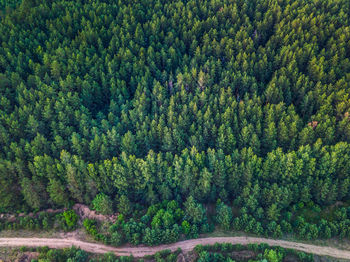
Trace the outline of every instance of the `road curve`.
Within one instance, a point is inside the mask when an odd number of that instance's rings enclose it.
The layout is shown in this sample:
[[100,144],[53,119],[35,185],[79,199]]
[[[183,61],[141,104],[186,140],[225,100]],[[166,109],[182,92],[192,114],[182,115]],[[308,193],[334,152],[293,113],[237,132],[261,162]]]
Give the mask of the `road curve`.
[[324,246],[319,246],[289,241],[250,237],[213,237],[211,238],[201,238],[182,241],[171,244],[152,247],[139,246],[133,247],[113,247],[101,244],[85,242],[72,238],[61,239],[59,238],[0,238],[0,247],[16,247],[23,246],[34,247],[47,246],[51,248],[64,248],[74,246],[79,247],[87,252],[96,253],[101,253],[112,252],[119,256],[127,256],[131,255],[135,257],[142,257],[146,255],[151,255],[159,251],[166,249],[174,251],[179,248],[180,248],[185,252],[191,251],[196,246],[200,244],[205,245],[212,245],[216,243],[224,243],[241,244],[243,245],[257,243],[255,244],[265,243],[271,246],[279,246],[285,248],[293,249],[313,254],[343,259],[350,259],[350,251]]

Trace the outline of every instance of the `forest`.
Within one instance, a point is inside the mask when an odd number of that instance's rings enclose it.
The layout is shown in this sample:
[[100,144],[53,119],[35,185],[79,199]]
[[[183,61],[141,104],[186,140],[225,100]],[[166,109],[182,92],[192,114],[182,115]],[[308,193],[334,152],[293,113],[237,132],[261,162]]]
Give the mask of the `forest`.
[[[0,212],[36,212],[49,208],[70,208],[76,203],[83,203],[103,214],[122,214],[109,230],[109,242],[153,245],[175,241],[182,235],[191,238],[218,228],[227,231],[241,231],[273,237],[292,234],[303,239],[332,238],[350,238],[350,0],[171,0],[117,0],[45,0],[0,1]],[[99,239],[104,238],[93,221],[84,221],[85,229]],[[68,227],[61,215],[61,227]]]

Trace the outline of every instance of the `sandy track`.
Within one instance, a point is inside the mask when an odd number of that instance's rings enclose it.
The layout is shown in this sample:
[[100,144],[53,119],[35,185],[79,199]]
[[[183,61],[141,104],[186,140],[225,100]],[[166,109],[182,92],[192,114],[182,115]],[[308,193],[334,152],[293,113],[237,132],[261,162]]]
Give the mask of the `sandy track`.
[[183,241],[167,245],[162,245],[154,247],[146,247],[142,246],[132,247],[121,247],[117,248],[100,244],[85,242],[72,238],[61,239],[59,238],[0,238],[0,247],[10,247],[27,246],[32,247],[47,246],[51,248],[62,248],[74,246],[79,247],[87,252],[98,253],[114,252],[117,256],[125,256],[132,255],[135,257],[142,257],[146,255],[151,255],[158,251],[169,249],[173,251],[180,247],[185,252],[191,251],[196,246],[200,244],[205,245],[212,245],[216,243],[224,243],[241,244],[245,245],[251,243],[265,243],[271,246],[280,246],[284,248],[288,248],[318,255],[324,255],[344,259],[350,259],[350,251],[323,246],[319,246],[281,240],[276,240],[263,238],[247,237],[215,237],[213,238],[202,238]]

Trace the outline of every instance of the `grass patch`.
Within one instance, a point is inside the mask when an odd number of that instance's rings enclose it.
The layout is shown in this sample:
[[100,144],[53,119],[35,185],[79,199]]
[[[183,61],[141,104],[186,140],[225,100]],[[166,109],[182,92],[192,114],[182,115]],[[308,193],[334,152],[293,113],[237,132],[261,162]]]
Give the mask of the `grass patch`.
[[41,231],[37,230],[35,231],[31,230],[27,230],[23,229],[24,230],[4,230],[0,231],[0,236],[1,238],[10,237],[15,237],[28,238],[33,237],[52,238],[57,238],[61,236],[61,233],[53,230],[45,231]]

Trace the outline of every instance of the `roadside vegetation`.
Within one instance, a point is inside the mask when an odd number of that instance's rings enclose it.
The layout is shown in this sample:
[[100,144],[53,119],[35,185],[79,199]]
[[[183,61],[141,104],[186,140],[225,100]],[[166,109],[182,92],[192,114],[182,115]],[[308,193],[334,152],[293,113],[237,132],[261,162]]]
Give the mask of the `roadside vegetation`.
[[67,210],[60,213],[40,212],[34,215],[29,216],[24,214],[21,216],[11,216],[11,219],[0,219],[0,230],[20,230],[22,229],[39,231],[41,230],[71,231],[77,228],[77,223],[79,218],[77,214],[72,210]]
[[[118,208],[124,213],[119,213],[112,216],[103,216],[102,218],[88,209],[87,214],[78,215],[75,210],[69,209],[55,213],[52,209],[48,212],[43,211],[36,213],[4,216],[0,221],[0,230],[25,230],[36,232],[54,231],[59,232],[69,232],[75,230],[84,231],[94,239],[108,245],[119,246],[128,243],[134,245],[144,244],[150,246],[154,246],[202,236],[214,236],[221,232],[221,236],[231,236],[237,234],[250,234],[254,236],[288,239],[296,239],[304,241],[323,241],[328,244],[327,240],[337,237],[337,242],[345,244],[341,246],[348,246],[347,241],[349,237],[348,216],[350,212],[350,207],[336,206],[322,210],[316,207],[311,207],[296,206],[292,208],[296,210],[282,221],[282,227],[273,222],[267,230],[258,222],[248,217],[241,219],[236,213],[235,209],[220,200],[213,206],[207,207],[197,202],[192,198],[190,198],[182,205],[174,200],[153,205],[145,209],[141,206],[136,206],[126,201]],[[93,216],[89,217],[92,212]]]
[[[9,259],[31,259],[32,262],[44,262],[48,261],[53,262],[67,261],[74,262],[155,262],[175,262],[182,258],[189,262],[231,262],[235,261],[263,262],[280,262],[284,261],[307,262],[314,262],[314,256],[306,253],[289,250],[281,248],[272,248],[267,245],[250,245],[246,246],[226,244],[217,244],[213,246],[198,246],[191,252],[187,254],[183,254],[180,248],[174,252],[167,250],[160,251],[153,255],[142,258],[125,257],[118,257],[112,253],[100,254],[92,254],[75,247],[62,249],[50,249],[46,247],[36,248],[29,248],[23,247],[19,249],[6,250],[6,257]],[[0,259],[4,258],[0,256]],[[330,258],[328,261],[332,261]]]
[[[227,244],[216,244],[212,246],[196,246],[194,250],[184,255],[180,248],[174,252],[167,250],[160,251],[153,255],[142,258],[125,257],[118,257],[112,253],[100,254],[92,254],[75,247],[62,249],[50,249],[46,247],[36,248],[29,248],[23,247],[18,249],[6,250],[6,256],[7,259],[31,259],[32,262],[44,262],[48,261],[53,262],[67,261],[74,262],[174,262],[178,261],[197,262],[281,262],[285,261],[302,262],[324,261],[329,262],[344,261],[346,260],[336,260],[331,258],[323,257],[278,247],[270,247],[265,244],[256,245],[252,244],[246,246]],[[1,254],[5,254],[5,252],[0,252],[0,258],[2,260]]]

